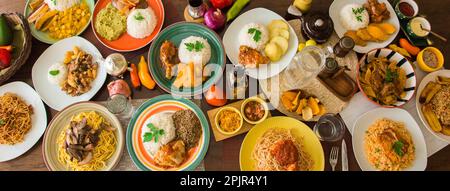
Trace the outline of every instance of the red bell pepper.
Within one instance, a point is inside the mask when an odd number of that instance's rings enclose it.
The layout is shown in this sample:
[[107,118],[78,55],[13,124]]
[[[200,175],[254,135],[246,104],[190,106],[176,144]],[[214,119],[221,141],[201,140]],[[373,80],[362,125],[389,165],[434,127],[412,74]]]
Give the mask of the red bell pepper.
[[4,49],[0,49],[0,69],[4,69],[9,67],[11,64],[11,54],[8,50]]

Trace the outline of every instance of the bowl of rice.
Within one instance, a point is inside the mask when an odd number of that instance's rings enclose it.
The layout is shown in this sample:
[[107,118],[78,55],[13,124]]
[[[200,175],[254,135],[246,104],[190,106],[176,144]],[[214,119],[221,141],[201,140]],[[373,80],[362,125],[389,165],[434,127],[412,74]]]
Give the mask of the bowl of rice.
[[[251,48],[255,49],[259,51],[262,51],[269,40],[269,34],[268,29],[264,25],[257,23],[249,23],[243,27],[239,33],[239,42],[241,46],[247,46]],[[255,29],[259,31],[261,31],[261,40],[257,41],[253,40],[253,34],[248,32],[251,29]]]
[[144,9],[136,9],[132,10],[127,18],[127,33],[134,38],[142,39],[150,35],[156,27],[157,19],[154,12],[151,8],[148,8]]

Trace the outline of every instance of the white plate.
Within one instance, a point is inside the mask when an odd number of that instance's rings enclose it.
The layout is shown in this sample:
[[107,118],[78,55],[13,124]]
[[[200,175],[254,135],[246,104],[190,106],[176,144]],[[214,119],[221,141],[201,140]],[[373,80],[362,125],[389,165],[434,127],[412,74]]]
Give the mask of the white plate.
[[366,113],[360,116],[354,124],[352,141],[354,153],[358,163],[360,167],[363,171],[377,171],[369,162],[366,157],[364,149],[364,138],[366,130],[377,120],[383,118],[387,118],[399,122],[403,122],[411,136],[415,147],[415,159],[409,168],[403,169],[405,171],[425,171],[427,164],[427,152],[425,140],[423,135],[418,125],[415,121],[413,117],[406,111],[402,109],[396,108],[377,108]]
[[[373,49],[386,47],[395,39],[399,32],[400,28],[399,21],[396,14],[394,10],[390,4],[387,0],[378,0],[378,2],[387,4],[386,6],[390,13],[390,19],[383,21],[393,24],[397,29],[395,33],[391,35],[389,39],[383,42],[377,43],[379,42],[368,42],[366,46],[355,46],[354,51],[361,53],[366,53]],[[357,3],[362,5],[368,1],[366,0],[334,0],[329,9],[329,14],[333,21],[334,25],[334,29],[337,34],[340,38],[344,36],[344,34],[347,30],[343,26],[340,21],[340,12],[345,5],[352,3]]]
[[[68,106],[74,103],[91,100],[90,99],[95,95],[105,82],[106,76],[106,69],[101,62],[103,58],[98,49],[91,43],[85,39],[80,37],[70,37],[57,42],[44,51],[42,55],[36,61],[32,69],[32,78],[33,84],[37,92],[45,103],[52,108],[59,111]],[[48,68],[55,63],[62,62],[67,51],[71,51],[76,46],[80,47],[84,51],[92,55],[94,60],[98,65],[97,76],[91,85],[91,90],[79,96],[72,97],[65,92],[57,85],[50,83],[47,79]]]
[[8,92],[14,93],[24,100],[25,102],[33,107],[33,113],[31,117],[32,125],[31,129],[27,133],[24,138],[23,142],[12,145],[4,145],[0,144],[0,162],[2,162],[14,159],[18,157],[26,152],[36,144],[45,131],[47,124],[47,114],[44,105],[39,96],[34,90],[34,89],[27,84],[26,83],[17,81],[9,83],[0,87],[0,96]]
[[[237,35],[244,26],[252,22],[262,24],[266,26],[273,20],[277,19],[281,19],[286,22],[288,22],[282,17],[274,12],[264,8],[255,8],[244,13],[234,20],[228,28],[225,33],[223,37],[223,42],[227,56],[234,65],[238,65],[239,41]],[[247,74],[251,77],[257,79],[266,79],[274,76],[280,73],[284,69],[286,68],[296,54],[298,46],[298,39],[296,34],[292,27],[289,25],[290,38],[289,39],[289,46],[288,50],[284,56],[282,56],[281,60],[264,65],[260,65],[260,67],[256,69],[246,69]]]
[[416,97],[416,108],[422,123],[428,128],[426,129],[436,137],[448,143],[450,143],[450,136],[445,135],[441,133],[434,132],[430,127],[423,114],[421,108],[422,104],[420,104],[419,99],[421,93],[427,84],[432,81],[436,81],[437,76],[439,76],[450,77],[450,70],[438,70],[427,75],[423,78],[418,88],[418,89]]

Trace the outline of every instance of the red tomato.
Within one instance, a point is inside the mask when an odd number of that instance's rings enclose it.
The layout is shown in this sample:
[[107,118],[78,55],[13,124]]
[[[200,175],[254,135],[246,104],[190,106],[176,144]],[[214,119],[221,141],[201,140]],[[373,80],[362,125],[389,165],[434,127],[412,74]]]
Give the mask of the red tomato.
[[227,103],[226,94],[219,88],[214,85],[206,92],[205,98],[208,104],[213,106],[217,106],[217,107],[225,105]]
[[222,9],[232,5],[233,4],[233,0],[210,0],[210,1],[213,6],[214,7],[220,9]]

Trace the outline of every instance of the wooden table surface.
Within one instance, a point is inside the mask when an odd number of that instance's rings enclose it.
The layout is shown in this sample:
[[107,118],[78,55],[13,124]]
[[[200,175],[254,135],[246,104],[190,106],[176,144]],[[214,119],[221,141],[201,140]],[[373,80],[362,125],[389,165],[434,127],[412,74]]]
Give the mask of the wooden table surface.
[[[207,155],[204,160],[206,170],[239,170],[239,152],[241,144],[245,135],[242,135],[216,143],[212,135]],[[450,7],[450,0],[438,1],[416,0],[420,8],[420,14],[426,15],[432,26],[433,31],[450,38],[450,31],[448,28],[448,7]],[[0,163],[0,171],[9,170],[47,170],[43,160],[41,152],[42,148],[42,138],[33,148],[23,155],[11,161]],[[26,64],[7,82],[18,81],[22,81],[32,86],[31,69],[36,60],[49,45],[33,39],[33,43],[32,52]],[[188,0],[163,0],[165,8],[166,16],[164,26],[167,26],[175,22],[183,21],[183,11]],[[287,16],[286,11],[292,0],[253,0],[243,11],[258,7],[267,8],[278,13],[283,16]],[[447,147],[428,158],[428,163],[427,170],[450,170],[450,164],[448,161],[450,157],[450,147]],[[15,0],[13,4],[10,0],[0,0],[0,12],[16,12],[23,13],[26,0]],[[90,26],[81,36],[87,39],[95,45],[99,49],[103,56],[113,53],[113,51],[102,45],[95,37]],[[133,98],[151,98],[166,93],[157,87],[155,90],[142,89],[137,91],[133,89]],[[345,140],[347,144],[349,160],[349,169],[357,171],[360,170],[353,154],[350,135],[347,130]],[[332,0],[314,0],[312,10],[327,12]],[[434,38],[433,39],[436,43],[434,46],[438,47],[444,54],[447,61],[446,68],[449,68],[448,62],[450,61],[450,45],[441,42]],[[142,49],[124,54],[131,62],[137,63],[139,55],[147,55],[149,45]],[[107,99],[108,95],[106,84],[113,79],[109,76],[102,89],[96,95],[92,100],[99,101],[103,101]],[[340,146],[340,141],[335,143],[330,143],[322,142],[324,150],[326,162],[326,170],[330,170],[331,168],[328,162],[329,153],[333,145]],[[49,122],[57,112],[46,106]],[[212,108],[202,99],[201,105],[204,112]],[[272,111],[273,116],[283,115],[277,111]],[[129,83],[129,75],[124,77]],[[340,169],[340,160],[336,169]],[[223,36],[224,30],[218,33]],[[312,127],[314,123],[307,123]]]

